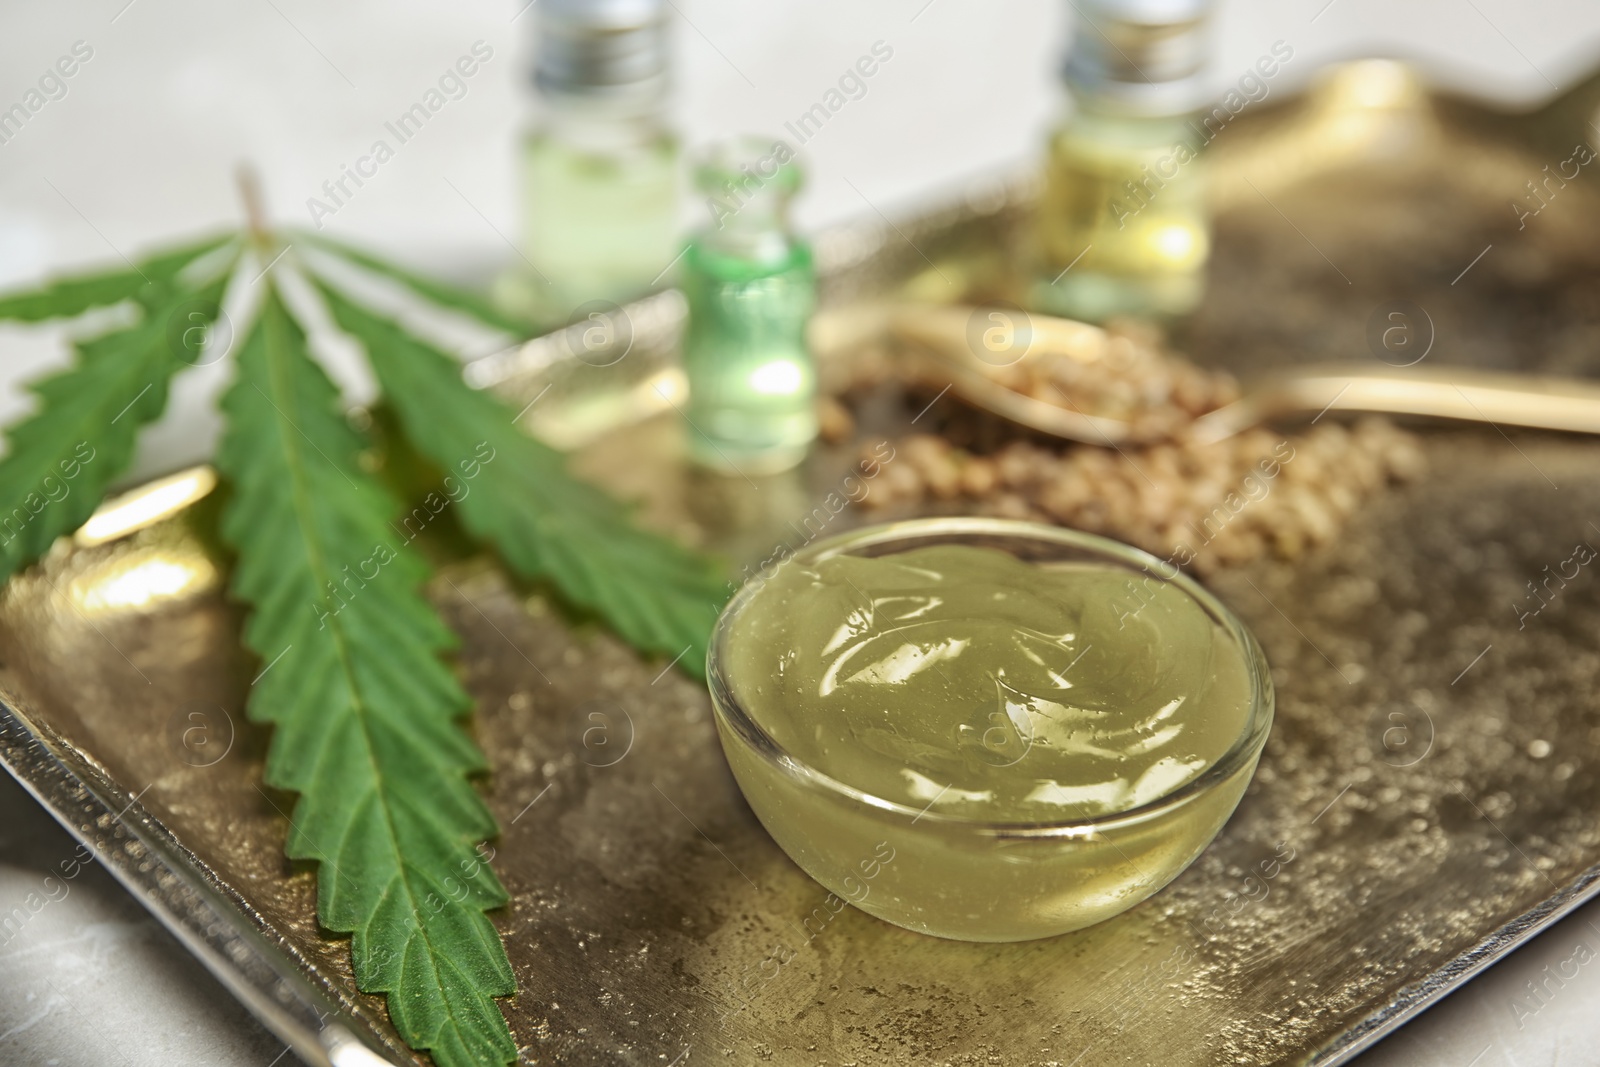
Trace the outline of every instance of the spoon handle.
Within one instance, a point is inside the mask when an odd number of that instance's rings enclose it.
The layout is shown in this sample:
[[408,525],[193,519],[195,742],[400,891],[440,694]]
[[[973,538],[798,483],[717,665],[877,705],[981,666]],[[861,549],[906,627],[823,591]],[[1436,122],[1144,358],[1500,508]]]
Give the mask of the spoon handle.
[[1365,363],[1332,363],[1312,365],[1272,374],[1249,386],[1241,399],[1198,418],[1191,428],[1192,439],[1203,443],[1221,440],[1259,423],[1284,416],[1314,415],[1313,423],[1329,410],[1435,417],[1482,423],[1585,433],[1600,433],[1600,383],[1576,379],[1454,368],[1377,368]]

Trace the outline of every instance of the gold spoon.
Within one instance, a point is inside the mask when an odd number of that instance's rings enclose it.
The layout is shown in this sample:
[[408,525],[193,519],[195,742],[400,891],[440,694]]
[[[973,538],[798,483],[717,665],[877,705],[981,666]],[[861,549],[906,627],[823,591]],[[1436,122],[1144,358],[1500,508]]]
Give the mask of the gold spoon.
[[[1393,367],[1353,362],[1306,365],[1274,372],[1246,385],[1240,399],[1193,420],[1182,435],[1198,443],[1214,443],[1269,420],[1298,416],[1318,417],[1330,410],[1431,417],[1600,435],[1600,384],[1575,379],[1441,367]],[[1087,363],[1106,358],[1110,339],[1103,330],[1087,324],[1003,308],[919,307],[897,308],[889,317],[890,332],[950,379],[951,390],[975,406],[1046,435],[1097,445],[1148,444],[1169,436],[1140,430],[1125,420],[1081,412],[1020,393],[994,379],[993,369],[1030,359],[1064,357]]]

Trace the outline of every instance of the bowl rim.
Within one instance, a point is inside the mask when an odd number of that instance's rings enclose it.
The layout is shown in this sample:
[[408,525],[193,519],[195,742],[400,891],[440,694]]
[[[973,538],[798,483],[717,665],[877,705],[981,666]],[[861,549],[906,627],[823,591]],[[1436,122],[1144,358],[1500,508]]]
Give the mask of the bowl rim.
[[[1174,564],[1123,542],[1073,529],[1013,519],[978,517],[932,517],[897,521],[854,529],[816,542],[786,556],[770,573],[752,575],[726,605],[717,619],[707,651],[706,672],[715,716],[725,742],[730,730],[757,756],[800,785],[892,814],[996,837],[1091,837],[1100,832],[1139,825],[1200,798],[1259,758],[1274,718],[1275,696],[1264,653],[1253,634],[1220,600]],[[976,536],[1031,540],[1092,552],[1177,585],[1213,616],[1241,647],[1251,682],[1250,711],[1243,730],[1226,752],[1200,774],[1138,806],[1121,811],[1057,820],[993,820],[912,807],[845,783],[788,752],[739,702],[724,669],[726,645],[737,619],[779,567],[814,562],[858,549],[899,542],[955,543]]]

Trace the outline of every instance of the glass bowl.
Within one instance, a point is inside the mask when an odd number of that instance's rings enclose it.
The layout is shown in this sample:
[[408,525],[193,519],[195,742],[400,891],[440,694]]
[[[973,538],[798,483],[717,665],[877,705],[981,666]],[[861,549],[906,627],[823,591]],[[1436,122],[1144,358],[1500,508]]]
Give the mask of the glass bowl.
[[[865,528],[807,546],[792,561],[809,564],[837,554],[876,556],[939,544],[961,544],[997,549],[1034,563],[1090,562],[1124,568],[1135,578],[1173,584],[1190,597],[1236,642],[1251,683],[1250,703],[1242,732],[1221,757],[1175,788],[1130,810],[1057,822],[998,822],[908,805],[856,789],[787,752],[740,701],[740,692],[756,680],[730,677],[728,642],[772,571],[754,576],[727,605],[717,623],[708,654],[708,677],[720,738],[734,776],[757,817],[784,851],[836,897],[888,922],[938,937],[999,943],[1051,936],[1086,927],[1124,911],[1161,889],[1195,859],[1229,818],[1254,772],[1273,718],[1273,692],[1264,656],[1252,635],[1219,601],[1170,563],[1113,540],[1061,528],[1003,519],[935,517]],[[832,915],[821,909],[803,921],[824,923]]]

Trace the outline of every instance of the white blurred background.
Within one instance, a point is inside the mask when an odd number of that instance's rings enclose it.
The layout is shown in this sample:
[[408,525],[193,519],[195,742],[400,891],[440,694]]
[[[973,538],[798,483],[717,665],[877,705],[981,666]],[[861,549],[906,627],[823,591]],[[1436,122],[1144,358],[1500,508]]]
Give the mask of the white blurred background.
[[[518,228],[514,144],[526,113],[526,60],[532,17],[520,0],[469,3],[146,0],[0,3],[0,112],[17,102],[78,41],[93,53],[52,99],[0,148],[0,289],[22,285],[57,270],[129,256],[170,236],[239,220],[234,166],[248,160],[262,173],[272,213],[292,225],[310,222],[306,204],[478,40],[493,50],[464,97],[445,106],[326,226],[429,268],[481,278],[508,261]],[[810,185],[797,208],[806,229],[881,210],[892,215],[973,175],[1026,162],[1059,104],[1053,71],[1066,38],[1069,0],[675,0],[678,66],[674,113],[689,146],[733,132],[776,132],[812,105],[877,40],[894,49],[862,99],[849,102],[802,151]],[[278,1047],[227,1005],[225,996],[102,878],[60,905],[59,918],[0,950],[0,1063],[265,1064]],[[1295,50],[1272,92],[1291,92],[1329,61],[1370,54],[1412,59],[1434,83],[1520,110],[1559,93],[1600,63],[1600,2],[1568,0],[1221,0],[1212,77],[1223,87],[1280,38]],[[1587,1008],[1600,1001],[1600,973],[1585,973],[1534,1023],[1516,1027],[1508,998],[1545,963],[1567,958],[1577,938],[1600,949],[1600,912],[1592,909],[1559,927],[1388,1043],[1370,1064],[1600,1063],[1600,1028]],[[19,384],[66,357],[48,334],[0,328],[0,424],[27,409]],[[0,890],[58,833],[17,789],[0,790],[8,828],[0,832]],[[193,397],[159,433],[192,441],[208,432]],[[113,927],[134,931],[122,940],[83,934]]]
[[[94,50],[61,99],[50,102],[0,152],[0,287],[27,280],[50,267],[115,256],[171,234],[239,217],[232,170],[243,159],[262,170],[273,212],[289,222],[308,222],[306,203],[478,39],[494,50],[463,99],[451,102],[327,225],[437,266],[510,255],[493,230],[515,233],[514,133],[525,113],[525,60],[532,14],[516,15],[524,0],[458,3],[250,0],[225,5],[191,0],[94,0],[49,5],[7,0],[0,42],[0,109],[15,103],[46,68],[80,39]],[[797,208],[800,222],[812,227],[870,211],[850,183],[880,208],[891,211],[979,172],[1023,160],[1033,152],[1057,105],[1053,70],[1067,34],[1068,0],[806,0],[676,0],[677,123],[690,146],[729,133],[774,131],[804,111],[876,40],[895,50],[861,100],[850,102],[803,151],[812,184]],[[1582,0],[1222,0],[1216,26],[1215,84],[1226,85],[1279,38],[1296,50],[1273,89],[1290,91],[1330,60],[1377,53],[1415,59],[1439,82],[1519,108],[1569,86],[1600,54],[1600,3]]]

